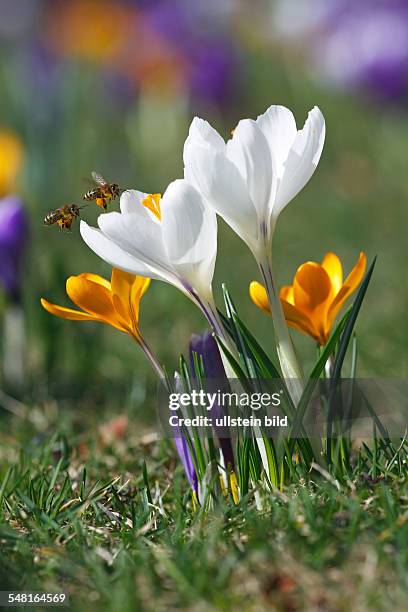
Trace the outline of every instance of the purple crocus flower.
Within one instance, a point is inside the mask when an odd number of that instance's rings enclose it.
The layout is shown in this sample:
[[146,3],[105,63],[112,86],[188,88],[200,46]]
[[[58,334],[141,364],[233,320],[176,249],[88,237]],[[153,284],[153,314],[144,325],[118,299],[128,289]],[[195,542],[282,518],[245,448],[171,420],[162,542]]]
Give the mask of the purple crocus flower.
[[198,483],[197,476],[193,462],[190,450],[187,442],[181,431],[179,431],[174,433],[174,440],[177,451],[181,461],[188,481],[190,485],[194,492],[198,495]]
[[[227,389],[228,382],[217,343],[211,332],[207,331],[202,335],[192,335],[190,342],[190,358],[191,370],[195,372],[194,363],[194,353],[203,359],[206,387],[206,391],[215,392],[221,389]],[[220,445],[226,465],[234,469],[234,459],[232,446],[230,438],[219,437],[219,441]],[[224,415],[223,408],[216,403],[213,408],[215,419]]]
[[404,0],[363,0],[356,2],[342,0],[336,2],[332,14],[327,17],[322,29],[322,35],[317,37],[315,50],[316,60],[328,78],[339,85],[363,88],[381,99],[399,99],[408,92],[408,2]]
[[[198,497],[198,480],[191,452],[185,437],[181,429],[178,425],[172,425],[173,434],[172,433],[177,451],[185,472],[188,481],[192,489]],[[180,392],[183,386],[181,379],[178,373],[176,373],[175,378],[176,389]]]
[[28,238],[28,221],[25,209],[21,201],[18,197],[9,195],[0,200],[0,282],[3,287],[6,294],[11,301],[19,301],[21,288],[20,279],[21,265]]

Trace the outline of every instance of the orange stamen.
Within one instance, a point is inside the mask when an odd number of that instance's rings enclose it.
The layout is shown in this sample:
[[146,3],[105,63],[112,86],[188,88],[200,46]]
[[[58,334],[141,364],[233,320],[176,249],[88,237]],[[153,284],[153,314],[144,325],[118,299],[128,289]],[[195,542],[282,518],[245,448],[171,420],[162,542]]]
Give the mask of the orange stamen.
[[149,209],[156,217],[161,222],[161,208],[160,206],[161,194],[157,193],[155,194],[150,194],[142,200],[142,205]]

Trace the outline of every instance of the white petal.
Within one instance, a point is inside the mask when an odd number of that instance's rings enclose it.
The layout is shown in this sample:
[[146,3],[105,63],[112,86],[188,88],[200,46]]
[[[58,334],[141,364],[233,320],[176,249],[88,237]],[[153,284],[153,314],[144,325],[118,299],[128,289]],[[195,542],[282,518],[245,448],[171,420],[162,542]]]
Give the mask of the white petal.
[[191,144],[185,151],[185,178],[199,190],[208,204],[226,221],[239,236],[247,242],[256,240],[258,236],[258,229],[257,214],[244,182],[237,168],[224,154],[196,144]]
[[247,187],[248,192],[257,211],[260,223],[269,218],[269,202],[271,195],[273,176],[273,167],[271,153],[266,139],[263,133],[254,120],[247,119],[239,122],[233,134],[233,138],[227,143],[227,156],[235,165],[238,169],[243,180]]
[[206,252],[198,252],[196,248],[198,239],[203,225],[204,208],[201,195],[187,180],[179,179],[169,185],[162,199],[161,205],[162,215],[162,228],[163,240],[170,262],[189,262],[194,263],[204,258]]
[[159,271],[172,272],[163,243],[161,225],[153,222],[148,214],[145,208],[141,206],[137,211],[130,214],[121,214],[116,212],[100,215],[98,218],[98,224],[103,233],[121,248],[132,256],[146,265]]
[[298,132],[289,153],[288,157],[284,166],[284,173],[279,183],[275,202],[272,213],[275,218],[286,205],[294,198],[310,179],[314,172],[318,164],[323,148],[325,136],[325,123],[323,115],[316,106],[309,114],[303,129]]
[[177,180],[169,185],[162,199],[162,225],[163,239],[168,257],[171,263],[181,276],[190,282],[189,284],[199,290],[209,289],[212,281],[217,249],[217,227],[216,216],[213,210],[204,205],[201,194],[190,184],[185,180]]
[[108,238],[98,229],[92,227],[82,220],[80,224],[80,232],[83,239],[90,249],[106,262],[113,267],[118,268],[127,272],[141,276],[152,277],[152,270],[147,266],[122,249]]
[[126,214],[136,212],[138,207],[142,206],[142,201],[146,198],[148,194],[142,192],[137,190],[130,189],[123,192],[120,198],[120,209],[122,214]]
[[207,121],[197,117],[195,117],[192,122],[189,129],[189,138],[201,144],[205,143],[214,148],[220,151],[224,151],[225,148],[225,144],[224,140],[216,130]]
[[292,113],[288,108],[278,105],[273,105],[268,108],[266,112],[257,118],[257,124],[264,134],[276,163],[279,178],[283,172],[283,166],[287,158],[290,149],[297,135],[297,131],[295,119]]

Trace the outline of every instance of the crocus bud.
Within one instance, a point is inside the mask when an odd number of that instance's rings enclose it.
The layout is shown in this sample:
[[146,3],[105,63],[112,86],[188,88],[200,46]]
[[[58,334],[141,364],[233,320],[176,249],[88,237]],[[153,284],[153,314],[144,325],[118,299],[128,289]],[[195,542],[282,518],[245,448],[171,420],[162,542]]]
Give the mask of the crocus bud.
[[28,220],[26,212],[21,201],[18,197],[10,195],[0,200],[0,282],[8,298],[12,301],[19,301],[21,284],[20,274],[22,261],[28,240]]
[[197,477],[193,462],[189,448],[186,440],[181,431],[174,434],[174,440],[175,444],[178,454],[183,466],[187,479],[193,491],[198,495],[198,484]]
[[[227,390],[228,382],[217,343],[212,333],[208,331],[201,335],[192,335],[190,341],[190,360],[192,372],[195,372],[194,361],[194,352],[203,361],[206,386],[206,391],[211,392],[216,392],[221,388]],[[224,460],[226,465],[233,469],[235,465],[231,441],[229,438],[219,437],[219,441]],[[217,418],[224,416],[224,407],[215,403],[213,409],[214,423]],[[217,434],[217,428],[215,430]]]
[[[174,441],[179,457],[181,461],[188,481],[197,499],[199,494],[198,485],[198,480],[189,446],[184,435],[183,434],[181,428],[177,425],[173,425],[172,428]],[[183,384],[180,375],[176,371],[174,380],[176,388],[178,392],[183,392]]]

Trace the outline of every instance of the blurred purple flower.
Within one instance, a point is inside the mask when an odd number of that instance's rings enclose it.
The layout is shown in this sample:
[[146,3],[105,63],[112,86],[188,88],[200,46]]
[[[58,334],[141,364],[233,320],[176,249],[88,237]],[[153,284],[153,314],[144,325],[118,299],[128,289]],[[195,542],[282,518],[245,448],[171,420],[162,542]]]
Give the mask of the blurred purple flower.
[[183,11],[179,4],[173,0],[160,0],[155,2],[146,2],[142,4],[143,16],[147,24],[155,33],[176,44],[180,44],[184,40],[191,35],[191,14],[187,11]]
[[17,2],[14,0],[0,0],[0,12],[1,16],[0,25],[0,38],[5,39],[15,39],[21,37],[27,37],[35,25],[36,16],[41,9],[43,4],[42,0],[20,0]]
[[101,70],[102,88],[105,93],[106,91],[106,97],[100,102],[106,107],[109,105],[120,112],[124,112],[129,109],[134,102],[137,96],[137,91],[136,84],[127,79],[125,75],[111,67],[107,66]]
[[191,50],[191,66],[190,87],[192,95],[200,99],[207,100],[211,102],[226,102],[232,91],[234,78],[237,72],[237,56],[231,44],[227,40],[207,38],[196,44]]
[[25,102],[29,107],[29,113],[31,120],[43,128],[55,130],[57,125],[60,125],[64,104],[64,90],[63,85],[65,76],[63,63],[59,57],[48,49],[40,42],[36,40],[27,41],[27,51],[21,57],[24,81],[30,94]]
[[186,62],[188,87],[192,95],[198,99],[216,103],[225,101],[232,90],[233,77],[236,73],[238,58],[236,50],[226,31],[219,27],[219,21],[214,13],[214,5],[212,11],[206,12],[194,10],[194,2],[187,3],[182,0],[162,0],[154,3],[149,2],[144,5],[143,15],[149,28],[168,42],[179,52]]
[[346,0],[335,3],[337,9],[329,18],[320,39],[316,45],[316,58],[329,78],[340,85],[361,87],[370,91],[381,98],[399,98],[407,92],[408,80],[408,2],[404,0],[363,0],[358,3]]
[[28,239],[28,219],[23,205],[20,199],[15,196],[7,196],[0,200],[0,282],[10,300],[18,301],[20,297],[21,279],[20,280],[21,265]]
[[191,0],[127,0],[128,4],[132,4],[142,9],[155,29],[169,40],[179,43],[181,35],[191,37],[194,33],[213,32],[228,28],[231,16],[236,8],[233,0],[207,0],[203,2],[195,2]]
[[[192,335],[190,339],[190,363],[192,372],[195,372],[194,359],[194,353],[203,360],[205,377],[206,391],[215,393],[219,390],[223,390],[227,391],[228,382],[217,343],[211,332],[208,331],[201,335]],[[219,441],[225,462],[225,465],[234,469],[234,458],[232,446],[230,438],[223,437],[219,437]],[[215,403],[213,409],[215,419],[224,416],[224,408]],[[217,435],[220,433],[215,429]]]
[[312,55],[314,66],[323,78],[334,85],[339,87],[364,90],[380,99],[399,99],[408,93],[408,0],[333,0],[329,2],[322,0],[311,3],[306,0],[280,0],[275,8],[275,29],[278,34],[305,45]]

